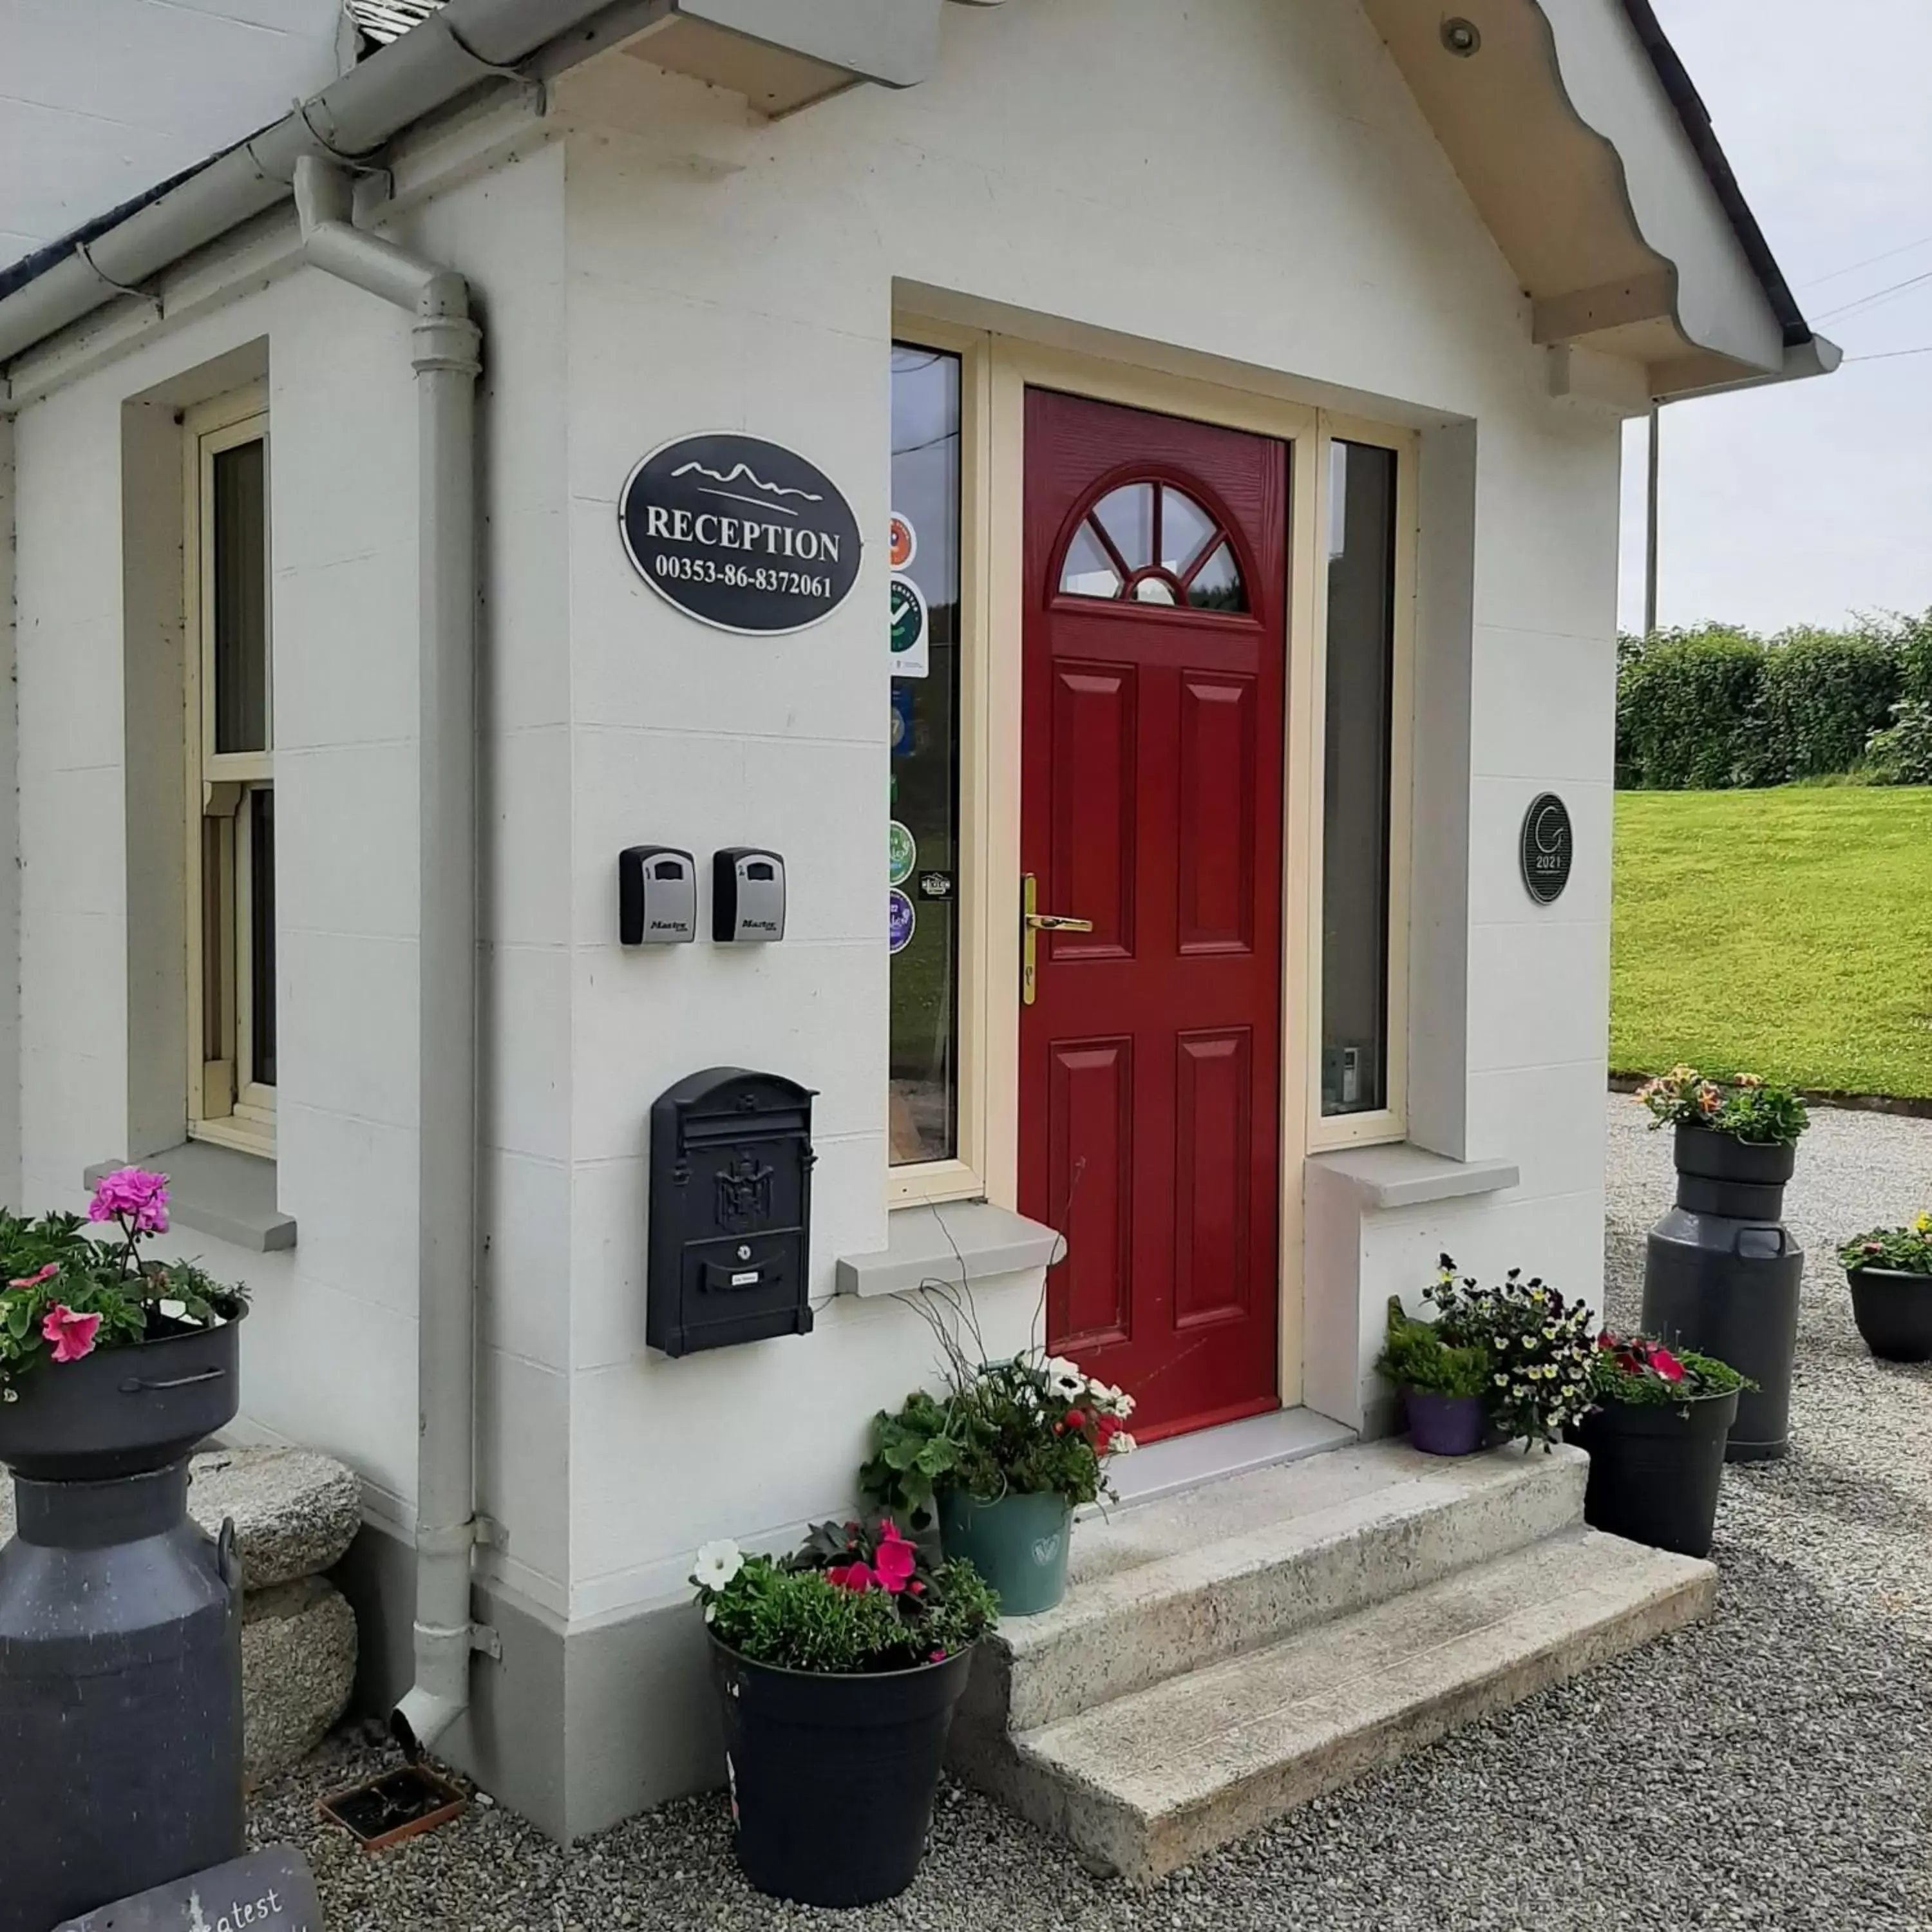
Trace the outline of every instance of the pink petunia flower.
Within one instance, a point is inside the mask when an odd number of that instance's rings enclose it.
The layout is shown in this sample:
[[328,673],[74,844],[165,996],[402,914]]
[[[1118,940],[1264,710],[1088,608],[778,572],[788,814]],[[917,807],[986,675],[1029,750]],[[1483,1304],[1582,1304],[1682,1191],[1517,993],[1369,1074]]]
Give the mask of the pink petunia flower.
[[61,1264],[57,1262],[50,1262],[33,1275],[10,1280],[8,1286],[15,1288],[27,1288],[38,1286],[58,1274]]
[[58,1364],[79,1360],[92,1352],[102,1318],[98,1313],[79,1314],[63,1305],[56,1305],[46,1315],[42,1324],[42,1338],[52,1346],[52,1360]]
[[97,1184],[88,1212],[88,1220],[96,1222],[125,1220],[136,1232],[165,1232],[170,1224],[166,1210],[168,1177],[164,1174],[128,1166],[105,1175]]
[[1666,1348],[1660,1345],[1652,1346],[1648,1353],[1648,1366],[1665,1381],[1674,1383],[1683,1379],[1684,1370],[1679,1360]]

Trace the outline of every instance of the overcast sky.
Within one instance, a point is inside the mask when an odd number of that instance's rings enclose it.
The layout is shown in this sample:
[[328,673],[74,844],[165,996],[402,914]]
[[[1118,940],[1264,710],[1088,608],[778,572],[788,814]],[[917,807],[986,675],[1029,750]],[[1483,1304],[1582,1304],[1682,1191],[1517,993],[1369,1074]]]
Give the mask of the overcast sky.
[[[1657,11],[1698,86],[1744,190],[1808,320],[1846,350],[1846,364],[1832,376],[1671,406],[1663,415],[1659,621],[1667,626],[1723,620],[1770,632],[1797,622],[1838,623],[1852,611],[1932,607],[1932,352],[1860,361],[1932,346],[1932,126],[1926,83],[1932,71],[1932,3],[1909,0],[1654,0]],[[1640,628],[1642,608],[1644,428],[1627,430],[1621,614],[1626,628]],[[1917,275],[1928,278],[1886,299],[1837,316],[1830,312]]]

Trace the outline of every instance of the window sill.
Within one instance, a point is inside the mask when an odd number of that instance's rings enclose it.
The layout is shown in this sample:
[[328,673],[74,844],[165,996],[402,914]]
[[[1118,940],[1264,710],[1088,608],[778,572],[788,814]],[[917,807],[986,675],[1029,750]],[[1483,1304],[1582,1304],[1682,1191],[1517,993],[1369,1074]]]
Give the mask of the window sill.
[[868,1297],[903,1292],[934,1281],[966,1286],[1050,1266],[1063,1251],[1062,1238],[1052,1228],[983,1201],[944,1204],[919,1203],[895,1209],[889,1214],[889,1245],[883,1252],[837,1260],[835,1278],[838,1293]]
[[[190,1142],[142,1158],[139,1164],[168,1174],[170,1224],[188,1228],[244,1249],[264,1252],[290,1250],[296,1244],[296,1222],[277,1205],[277,1168],[274,1160],[202,1142]],[[86,1168],[82,1180],[88,1189],[124,1162],[107,1161]]]
[[1340,1150],[1311,1156],[1306,1163],[1312,1175],[1320,1175],[1352,1191],[1363,1210],[1398,1208],[1507,1190],[1520,1185],[1521,1172],[1516,1163],[1500,1160],[1459,1161],[1407,1143]]

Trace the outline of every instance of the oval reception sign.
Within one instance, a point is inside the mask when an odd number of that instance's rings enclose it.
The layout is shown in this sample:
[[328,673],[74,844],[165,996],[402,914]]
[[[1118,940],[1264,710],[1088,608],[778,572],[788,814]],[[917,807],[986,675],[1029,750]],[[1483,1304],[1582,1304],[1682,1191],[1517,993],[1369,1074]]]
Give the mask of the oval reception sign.
[[858,575],[861,545],[857,521],[847,500],[821,470],[792,450],[760,439],[728,432],[682,437],[654,451],[633,469],[620,496],[620,523],[626,550],[639,574],[672,604],[704,623],[740,634],[772,634],[800,630],[828,616],[848,595]]

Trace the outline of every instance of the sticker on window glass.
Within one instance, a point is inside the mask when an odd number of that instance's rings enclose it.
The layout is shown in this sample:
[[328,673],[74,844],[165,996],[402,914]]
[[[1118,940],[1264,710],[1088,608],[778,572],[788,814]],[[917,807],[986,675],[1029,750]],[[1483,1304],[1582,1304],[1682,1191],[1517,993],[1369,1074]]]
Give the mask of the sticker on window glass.
[[917,844],[908,828],[895,819],[889,825],[889,884],[899,886],[909,878],[916,864]]
[[896,574],[890,579],[890,634],[892,676],[904,678],[923,678],[930,674],[927,641],[927,611],[924,597],[912,580]]
[[902,572],[911,564],[916,554],[917,543],[916,529],[909,518],[895,512],[890,518],[889,544],[890,568],[895,572]]
[[890,754],[895,758],[910,755],[914,749],[914,694],[908,687],[896,682],[892,686],[891,701]]
[[889,952],[896,954],[903,950],[910,943],[916,926],[916,911],[912,901],[904,892],[895,886],[890,892],[888,924]]

